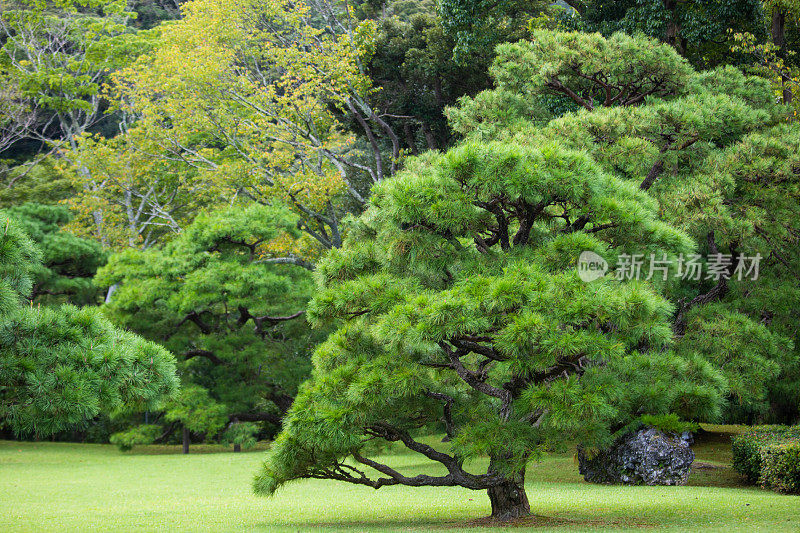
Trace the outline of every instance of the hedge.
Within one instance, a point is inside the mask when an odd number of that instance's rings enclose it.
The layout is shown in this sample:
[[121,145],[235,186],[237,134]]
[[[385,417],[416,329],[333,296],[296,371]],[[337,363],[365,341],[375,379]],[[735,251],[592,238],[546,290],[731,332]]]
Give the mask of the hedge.
[[782,492],[800,492],[800,438],[800,426],[760,426],[740,435],[735,436],[732,440],[733,464],[734,469],[747,478],[750,483],[758,483],[767,488]]
[[122,451],[131,451],[135,445],[144,445],[153,443],[161,432],[161,427],[157,425],[149,425],[141,425],[132,427],[124,431],[113,434],[110,438],[110,443],[116,445]]
[[762,487],[785,493],[800,494],[800,439],[792,439],[784,442],[767,445],[761,451],[761,476],[759,482]]

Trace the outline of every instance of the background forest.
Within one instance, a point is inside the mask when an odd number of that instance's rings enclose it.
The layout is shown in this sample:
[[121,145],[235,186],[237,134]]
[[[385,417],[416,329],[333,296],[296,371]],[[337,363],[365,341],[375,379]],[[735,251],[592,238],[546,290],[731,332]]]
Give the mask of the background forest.
[[[319,466],[298,443],[310,439],[333,456],[352,453],[355,424],[369,437],[404,441],[403,427],[448,434],[461,457],[493,453],[498,434],[534,447],[542,444],[517,426],[458,423],[488,415],[458,405],[479,405],[478,392],[505,402],[490,373],[534,376],[549,387],[519,397],[547,430],[602,445],[637,424],[795,424],[800,418],[800,342],[798,328],[800,246],[800,125],[797,121],[800,30],[800,5],[789,0],[637,1],[439,0],[351,1],[219,0],[5,0],[0,9],[0,202],[5,230],[0,246],[0,438],[114,443],[126,450],[137,444],[223,442],[238,450],[277,436],[288,412],[288,425],[256,487],[264,493]],[[563,273],[581,250],[593,250],[610,261],[627,252],[724,255],[734,259],[722,276],[591,291]],[[342,407],[331,400],[322,416],[309,406],[343,395],[336,382],[360,391],[354,412],[431,412],[393,426],[329,415]],[[549,287],[547,299],[520,311],[508,301],[536,287]],[[757,281],[735,276],[736,259],[761,255]],[[452,370],[473,389],[465,392],[450,378],[406,371],[413,365]],[[619,364],[587,371],[587,345],[612,360],[624,345]],[[452,361],[425,360],[428,343],[448,341]],[[544,368],[514,358],[543,346]],[[544,331],[534,341],[503,322],[511,315],[518,331]],[[555,178],[534,170],[547,165],[564,170]],[[516,399],[528,382],[505,388]],[[464,353],[485,357],[459,366]],[[484,256],[459,251],[466,241]],[[86,352],[106,351],[80,366]],[[67,359],[53,360],[56,344]],[[563,385],[549,386],[564,371]]]

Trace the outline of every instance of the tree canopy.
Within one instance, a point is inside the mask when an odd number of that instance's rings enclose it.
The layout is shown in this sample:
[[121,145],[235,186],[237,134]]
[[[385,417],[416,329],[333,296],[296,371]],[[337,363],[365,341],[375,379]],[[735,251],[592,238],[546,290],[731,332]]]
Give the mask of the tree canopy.
[[67,306],[52,308],[29,305],[25,302],[33,286],[33,276],[40,262],[40,252],[18,224],[3,214],[5,222],[0,241],[0,365],[0,422],[18,434],[43,437],[71,427],[80,426],[101,413],[112,413],[130,409],[153,408],[174,393],[177,387],[174,360],[164,348],[115,327],[96,309]]
[[[785,368],[792,341],[742,313],[744,306],[729,296],[732,284],[746,291],[759,284],[733,276],[734,262],[716,278],[688,279],[671,271],[647,281],[612,274],[587,283],[579,277],[575,262],[588,250],[612,265],[627,257],[659,257],[669,263],[703,250],[716,255],[724,248],[737,260],[757,250],[740,230],[732,241],[722,229],[736,223],[735,206],[755,206],[764,201],[701,173],[724,171],[717,161],[762,130],[769,136],[780,115],[767,83],[728,68],[699,74],[671,48],[645,38],[538,32],[536,42],[500,46],[493,70],[499,88],[467,99],[450,115],[468,140],[444,154],[430,153],[408,163],[404,171],[374,188],[368,211],[353,222],[342,248],[329,253],[318,265],[318,288],[308,310],[313,323],[339,327],[316,351],[312,379],[303,385],[255,485],[257,492],[270,494],[286,482],[300,478],[326,478],[367,485],[454,486],[488,490],[494,517],[503,519],[528,514],[523,482],[526,462],[561,442],[574,439],[587,448],[601,448],[646,420],[677,414],[684,420],[717,420],[731,399],[751,408],[766,398],[767,383]],[[370,457],[365,444],[374,438],[399,443],[446,468],[443,476],[405,475]],[[450,439],[449,451],[433,447],[414,437],[419,431],[441,423]],[[681,213],[699,187],[698,212],[709,218],[687,220]],[[480,455],[490,456],[488,471],[474,474],[463,466]],[[551,101],[567,97],[578,107],[558,118]],[[725,338],[725,350],[713,340]]]
[[[133,249],[114,255],[98,274],[98,284],[118,287],[106,307],[108,313],[118,323],[154,341],[159,342],[176,354],[185,385],[199,387],[215,406],[214,419],[268,423],[270,428],[277,428],[299,385],[308,376],[310,352],[324,332],[312,332],[306,322],[304,312],[313,287],[309,270],[282,262],[287,256],[301,254],[296,217],[286,208],[251,205],[202,214],[167,246],[143,251]],[[195,417],[176,417],[186,423]],[[168,407],[166,421],[171,420]]]
[[[626,397],[637,388],[609,376],[643,376],[650,364],[666,369],[675,364],[675,380],[698,378],[698,411],[714,412],[713,369],[696,358],[684,360],[671,353],[670,305],[647,285],[604,280],[591,285],[580,281],[573,267],[575,255],[586,248],[608,257],[639,247],[669,254],[688,252],[694,245],[686,235],[657,220],[654,202],[641,191],[604,172],[584,154],[549,145],[530,147],[506,143],[466,144],[440,156],[431,155],[375,190],[369,210],[357,221],[341,251],[331,253],[319,266],[320,286],[309,311],[313,321],[343,320],[342,326],[315,353],[313,378],[302,387],[255,488],[268,494],[287,481],[303,477],[323,477],[370,485],[454,485],[489,490],[495,517],[523,514],[528,507],[520,481],[527,461],[561,438],[578,438],[592,444],[608,442],[615,430],[634,422],[644,397]],[[365,442],[373,437],[398,442],[447,467],[448,475],[407,477],[363,455]],[[452,439],[452,455],[415,441],[411,433],[442,418]],[[486,474],[472,474],[463,469],[464,461],[486,453],[493,459]],[[649,399],[650,414],[670,412],[667,396]],[[349,458],[383,475],[374,479],[345,461]]]
[[[539,49],[524,43],[501,46],[493,71],[498,79],[498,88],[464,100],[461,108],[449,111],[455,128],[478,139],[504,138],[528,142],[559,142],[570,148],[585,151],[607,171],[638,185],[658,201],[661,219],[689,233],[706,253],[730,256],[731,264],[729,273],[712,283],[709,279],[687,280],[668,294],[679,310],[675,318],[676,333],[684,334],[686,314],[691,307],[719,301],[732,313],[741,312],[787,339],[796,341],[796,332],[773,323],[772,316],[782,315],[785,303],[794,299],[790,270],[795,263],[798,184],[792,172],[798,127],[781,122],[786,109],[776,103],[770,83],[729,66],[696,73],[673,49],[650,41],[637,39],[643,57],[653,57],[653,47],[659,48],[664,79],[682,86],[680,90],[648,97],[645,105],[628,105],[613,96],[625,85],[640,79],[634,74],[609,82],[612,73],[623,66],[612,59],[606,67],[597,67],[594,82],[579,75],[570,78],[559,74],[563,87],[556,89],[548,79],[521,74],[513,91],[506,87],[520,68],[520,50]],[[567,98],[575,104],[603,99],[605,94],[612,94],[610,105],[589,109],[582,105],[576,111],[553,119],[554,113],[542,110],[542,99]],[[568,33],[551,57],[568,57],[573,49],[583,50],[589,42],[599,49],[609,46],[602,37]],[[759,282],[730,279],[738,259],[763,255]],[[786,346],[770,350],[769,358],[783,361],[783,371],[796,376],[796,356],[788,356]],[[760,406],[750,416],[764,413],[765,380],[756,380],[763,390],[751,399]],[[773,403],[786,404],[783,389],[771,393]],[[755,361],[750,363],[763,369],[772,367]],[[735,319],[728,335],[736,335]],[[795,411],[780,409],[791,419]],[[754,299],[765,290],[771,296]],[[614,35],[608,41],[629,38]],[[631,71],[640,68],[631,60]],[[797,396],[788,403],[798,405]],[[611,92],[602,84],[613,85]]]

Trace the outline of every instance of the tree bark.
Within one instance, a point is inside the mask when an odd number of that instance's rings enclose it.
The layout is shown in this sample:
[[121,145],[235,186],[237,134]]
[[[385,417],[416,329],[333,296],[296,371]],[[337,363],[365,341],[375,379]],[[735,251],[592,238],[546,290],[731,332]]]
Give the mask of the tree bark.
[[675,48],[680,55],[684,56],[686,52],[686,40],[681,35],[681,28],[677,18],[677,5],[680,0],[664,0],[663,4],[665,8],[669,13],[670,20],[667,22],[666,35],[666,42]]
[[110,303],[113,295],[119,287],[119,283],[115,283],[108,288],[107,293],[105,298],[105,302],[106,304]]
[[422,128],[429,150],[438,150],[438,146],[437,142],[433,133],[427,124],[423,122],[422,124]]
[[492,511],[491,517],[496,520],[501,521],[506,521],[524,517],[530,515],[530,508],[524,485],[524,474],[515,479],[501,485],[489,488],[487,491],[490,499]]
[[[773,8],[771,29],[773,44],[779,47],[778,56],[785,60],[787,56],[786,52],[785,31],[785,13],[777,6]],[[784,76],[781,81],[783,88],[782,95],[784,104],[790,104],[792,100],[793,94],[791,89],[787,84]]]
[[[506,478],[507,482],[487,489],[488,495],[490,499],[492,511],[491,518],[500,521],[507,521],[512,520],[530,515],[530,508],[524,485],[525,472],[523,471],[512,478]],[[491,457],[488,473],[493,473],[497,471],[495,464],[495,459]]]
[[190,438],[190,433],[187,427],[184,426],[183,429],[182,437],[183,443],[183,454],[188,454],[189,452]]
[[412,131],[411,126],[408,122],[404,122],[403,128],[407,146],[411,151],[413,155],[418,155],[418,150],[416,146],[416,142]]

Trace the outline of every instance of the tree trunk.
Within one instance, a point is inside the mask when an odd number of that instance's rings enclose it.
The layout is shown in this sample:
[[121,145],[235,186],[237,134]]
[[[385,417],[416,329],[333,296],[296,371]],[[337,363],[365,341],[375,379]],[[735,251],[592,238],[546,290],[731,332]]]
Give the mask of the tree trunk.
[[106,304],[110,303],[113,295],[119,287],[119,283],[115,283],[108,288],[107,293],[105,298],[105,302]]
[[491,517],[496,520],[501,521],[506,521],[524,517],[530,515],[530,508],[529,503],[524,486],[524,475],[516,480],[510,480],[506,483],[488,489],[488,494],[491,502],[492,512]]
[[416,141],[413,134],[411,126],[407,121],[403,125],[404,134],[406,139],[406,142],[413,155],[418,155],[418,150],[416,145]]
[[438,145],[432,131],[427,124],[423,122],[422,125],[423,132],[426,139],[427,144],[429,150],[438,150]]
[[[785,13],[777,6],[773,8],[771,29],[773,44],[779,47],[778,56],[785,61],[787,56],[786,52],[785,33]],[[793,94],[791,89],[787,84],[783,76],[781,82],[783,86],[783,104],[790,104],[792,100]]]
[[237,452],[241,452],[241,445],[237,443],[233,445],[233,451],[239,453]]
[[188,454],[189,452],[190,438],[190,433],[187,427],[184,426],[183,429],[182,437],[183,441],[183,454]]
[[664,0],[663,4],[665,8],[669,13],[669,21],[667,22],[666,35],[666,42],[675,48],[680,55],[685,55],[686,49],[686,40],[681,35],[681,28],[677,18],[677,0]]
[[[491,518],[500,521],[505,521],[512,520],[530,515],[530,508],[524,485],[525,472],[524,470],[512,478],[506,478],[506,482],[500,485],[488,489],[488,494],[490,499],[492,510]],[[495,459],[491,457],[488,473],[496,473]]]

